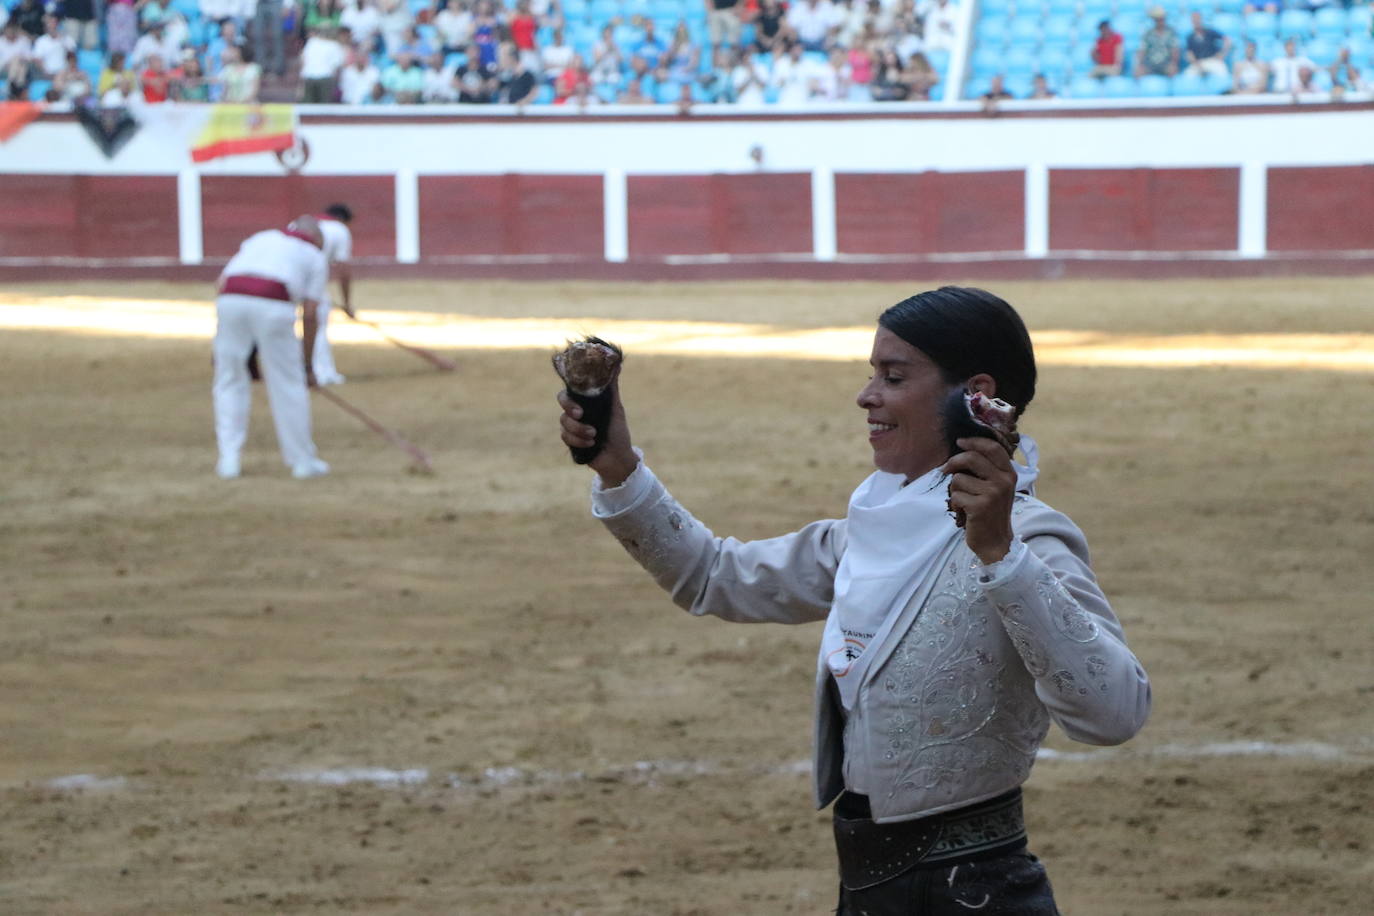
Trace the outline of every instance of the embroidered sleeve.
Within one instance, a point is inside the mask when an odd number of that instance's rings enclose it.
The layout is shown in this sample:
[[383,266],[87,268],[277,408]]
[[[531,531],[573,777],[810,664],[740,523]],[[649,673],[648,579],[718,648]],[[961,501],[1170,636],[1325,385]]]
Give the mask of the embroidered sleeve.
[[1151,705],[1150,687],[1146,673],[1125,642],[1122,629],[1086,562],[1086,552],[1077,529],[1064,519],[1062,529],[1023,533],[1025,549],[1011,551],[1007,558],[986,568],[979,577],[980,585],[995,605],[1007,634],[1036,683],[1037,694],[1053,718],[1070,737],[1089,744],[1110,745],[1125,742],[1143,726]]
[[718,537],[676,501],[643,461],[618,489],[593,491],[593,512],[629,553],[681,607],[696,615],[711,615],[738,622],[800,623],[823,619],[828,612],[841,548],[836,546],[843,523],[835,520],[818,521],[783,537],[747,542]]

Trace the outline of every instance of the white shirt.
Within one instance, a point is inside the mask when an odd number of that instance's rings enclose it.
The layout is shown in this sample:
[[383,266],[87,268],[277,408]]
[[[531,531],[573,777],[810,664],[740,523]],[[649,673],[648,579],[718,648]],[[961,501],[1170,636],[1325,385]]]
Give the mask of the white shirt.
[[348,27],[355,42],[364,44],[377,34],[381,26],[381,16],[377,8],[369,3],[360,7],[356,6],[345,8],[342,13],[340,19],[341,25]]
[[1302,55],[1291,57],[1285,56],[1274,59],[1271,65],[1272,82],[1270,88],[1271,92],[1279,93],[1292,91],[1298,84],[1298,78],[1299,70],[1304,66],[1315,70],[1315,66],[1310,59]]
[[141,70],[146,64],[148,57],[155,54],[161,57],[166,69],[172,70],[180,63],[180,42],[166,36],[160,41],[152,32],[141,35],[130,54],[128,63],[131,68],[137,71]]
[[306,42],[300,54],[301,66],[301,78],[306,79],[325,79],[333,77],[345,63],[345,53],[341,45],[332,39],[313,34]]
[[938,4],[934,3],[925,11],[924,28],[924,37],[926,48],[933,50],[952,50],[956,42],[957,20],[957,9],[953,3]]
[[422,93],[422,99],[427,102],[456,102],[458,98],[458,91],[454,83],[454,78],[456,74],[456,67],[445,66],[441,68],[426,68],[424,86]]
[[32,52],[32,43],[27,34],[20,32],[13,41],[0,35],[0,66],[6,66],[13,60],[19,58],[28,58]]
[[557,78],[566,68],[572,64],[575,54],[574,50],[566,43],[561,45],[550,45],[540,50],[540,61],[545,77],[552,79]]
[[340,88],[342,103],[350,105],[366,104],[380,79],[380,74],[377,68],[370,63],[361,70],[351,65],[343,69],[340,74]]
[[439,12],[433,20],[433,24],[438,32],[445,47],[453,48],[466,44],[472,35],[474,18],[471,12],[458,10],[451,6]]
[[238,251],[224,268],[220,278],[236,275],[245,275],[278,281],[285,285],[293,301],[308,299],[319,301],[324,297],[328,268],[324,252],[308,242],[288,235],[281,230],[273,229],[256,233],[243,242]]
[[63,33],[55,37],[45,33],[35,40],[33,46],[33,57],[47,76],[51,77],[66,68],[66,53],[76,50],[75,40]]
[[350,261],[352,240],[350,228],[340,220],[319,216],[318,220],[324,243],[323,251],[329,263],[341,263]]
[[829,0],[822,0],[813,7],[805,0],[792,4],[787,13],[786,20],[797,33],[799,39],[805,43],[817,43],[823,41],[830,29],[843,20],[843,13],[836,9]]

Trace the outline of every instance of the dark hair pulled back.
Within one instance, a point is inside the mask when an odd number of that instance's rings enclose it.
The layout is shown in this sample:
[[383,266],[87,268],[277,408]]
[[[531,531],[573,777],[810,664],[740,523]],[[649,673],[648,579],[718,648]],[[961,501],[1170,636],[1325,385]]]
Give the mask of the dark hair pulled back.
[[922,352],[940,368],[947,382],[952,385],[962,384],[974,375],[986,373],[996,380],[996,396],[1024,411],[1034,397],[1037,373],[1030,336],[1020,316],[1007,302],[993,294],[979,288],[947,286],[916,294],[889,308],[878,317],[878,324]]

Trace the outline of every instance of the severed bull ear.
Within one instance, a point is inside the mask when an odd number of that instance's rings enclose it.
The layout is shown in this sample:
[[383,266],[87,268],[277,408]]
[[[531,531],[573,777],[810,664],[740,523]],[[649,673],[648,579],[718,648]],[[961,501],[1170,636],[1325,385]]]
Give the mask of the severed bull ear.
[[596,458],[604,448],[609,427],[612,401],[611,387],[618,375],[623,361],[623,350],[616,345],[594,336],[589,336],[579,341],[573,341],[552,357],[554,369],[564,382],[568,394],[583,410],[582,421],[596,428],[595,445],[586,448],[570,447],[573,460],[579,464],[587,464]]
[[982,437],[994,439],[1007,450],[1009,456],[1014,453],[1020,438],[1016,430],[1017,411],[1014,406],[999,398],[989,398],[980,391],[969,392],[960,386],[955,386],[946,397],[940,411],[947,452],[951,457],[963,450],[955,442],[960,438]]

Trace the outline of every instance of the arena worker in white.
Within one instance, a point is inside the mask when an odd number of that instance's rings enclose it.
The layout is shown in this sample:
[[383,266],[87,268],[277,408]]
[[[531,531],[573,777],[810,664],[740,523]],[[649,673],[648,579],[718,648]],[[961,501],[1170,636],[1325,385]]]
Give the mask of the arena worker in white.
[[[270,403],[282,458],[297,480],[328,474],[329,466],[317,457],[311,430],[310,388],[314,386],[312,356],[317,330],[316,310],[325,292],[328,270],[319,223],[313,216],[302,215],[285,228],[261,231],[246,239],[221,273],[216,303],[217,327],[213,345],[214,363],[213,400],[219,457],[215,472],[223,479],[240,477],[241,454],[247,435],[251,404],[251,376],[247,363],[255,347]],[[296,303],[301,306],[303,338],[296,338]]]
[[[872,375],[858,396],[877,470],[853,492],[845,519],[818,520],[782,537],[749,542],[717,537],[676,501],[634,448],[616,381],[604,450],[593,460],[592,512],[684,610],[736,622],[823,623],[815,689],[814,800],[819,808],[831,804],[840,876],[840,916],[904,914],[1058,913],[1046,871],[1028,849],[1020,793],[1051,720],[1074,740],[1098,746],[1124,743],[1144,726],[1151,704],[1151,687],[1089,565],[1085,537],[1071,520],[1034,496],[1039,450],[1027,435],[1020,438],[1021,465],[991,438],[951,438],[945,406],[976,390],[1025,410],[1035,394],[1036,368],[1030,337],[1016,310],[995,295],[973,288],[946,287],[911,296],[880,315],[871,354]],[[573,448],[591,448],[596,435],[567,393],[560,393],[562,442]]]
[[[339,306],[351,318],[357,317],[352,302],[351,265],[352,236],[350,227],[354,212],[344,203],[334,203],[316,216],[323,241],[323,251],[329,266],[331,278],[337,282],[340,294]],[[346,379],[337,370],[328,334],[329,321],[332,303],[327,281],[317,309],[318,326],[313,353],[313,365],[316,383],[320,385],[342,384]]]

